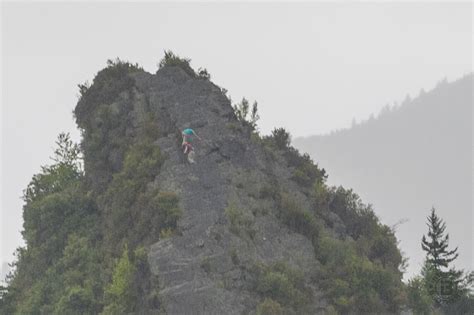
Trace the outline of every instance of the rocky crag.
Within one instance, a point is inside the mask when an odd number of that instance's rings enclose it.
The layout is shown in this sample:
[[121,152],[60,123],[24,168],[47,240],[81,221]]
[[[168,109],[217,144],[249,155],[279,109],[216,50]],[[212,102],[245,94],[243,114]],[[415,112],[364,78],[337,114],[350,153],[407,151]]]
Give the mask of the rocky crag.
[[[188,61],[167,55],[156,74],[147,73],[137,66],[117,61],[98,73],[92,85],[80,85],[81,96],[74,114],[83,133],[82,148],[85,173],[76,175],[74,185],[57,185],[45,194],[67,196],[58,215],[54,206],[49,217],[59,216],[72,230],[38,230],[41,218],[33,219],[35,211],[45,211],[43,195],[35,192],[37,181],[33,181],[25,210],[25,237],[28,245],[17,263],[17,272],[0,307],[12,313],[26,313],[39,307],[45,313],[67,313],[214,314],[292,314],[398,312],[403,304],[402,274],[399,269],[402,259],[392,231],[380,223],[370,207],[363,204],[352,191],[325,185],[326,175],[307,155],[302,155],[290,145],[288,132],[278,128],[269,136],[260,136],[242,114],[237,114],[224,90],[212,83],[206,71],[194,72]],[[203,140],[195,142],[196,164],[187,163],[181,149],[181,130],[192,127]],[[47,265],[40,259],[47,243],[36,244],[35,238],[49,234],[47,240],[54,236]],[[74,212],[68,217],[63,214],[69,203],[74,203]],[[31,266],[36,260],[37,272],[32,273]],[[58,291],[55,281],[66,287]],[[77,218],[74,214],[80,211],[88,211]]]
[[[307,197],[298,191],[295,183],[290,180],[292,173],[283,160],[270,160],[263,148],[252,140],[249,131],[238,129],[231,104],[219,88],[208,81],[191,79],[183,70],[177,67],[164,69],[155,76],[141,74],[136,76],[138,89],[148,96],[150,108],[165,111],[166,115],[157,115],[173,121],[169,135],[158,139],[156,143],[168,157],[154,183],[159,189],[176,192],[180,197],[183,216],[178,224],[179,236],[159,241],[151,247],[149,261],[154,272],[159,275],[162,287],[161,293],[165,301],[167,311],[174,314],[206,313],[223,314],[241,314],[255,306],[259,297],[242,290],[246,272],[232,262],[232,252],[237,253],[239,261],[244,264],[259,262],[270,264],[283,260],[308,275],[315,271],[314,251],[310,240],[282,225],[274,215],[258,215],[275,207],[273,200],[255,198],[265,184],[278,185],[294,192],[295,197],[309,207]],[[183,158],[176,135],[187,126],[191,126],[204,141],[196,143],[196,164],[183,164]],[[226,210],[233,207],[249,220],[254,234],[241,236],[229,230],[229,219]],[[325,305],[320,296],[318,288],[314,287],[313,312],[322,309]],[[200,265],[208,261],[210,270],[204,270]]]

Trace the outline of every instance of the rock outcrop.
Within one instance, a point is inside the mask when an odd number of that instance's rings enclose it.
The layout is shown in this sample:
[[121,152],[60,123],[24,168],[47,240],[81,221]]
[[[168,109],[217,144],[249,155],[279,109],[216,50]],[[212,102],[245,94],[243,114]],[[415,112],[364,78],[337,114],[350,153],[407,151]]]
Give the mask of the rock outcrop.
[[[250,314],[257,312],[275,312],[315,314],[334,309],[343,313],[356,307],[361,311],[394,311],[400,306],[401,274],[398,269],[401,257],[391,230],[381,225],[369,206],[365,206],[352,191],[325,185],[326,174],[306,155],[302,155],[289,144],[289,134],[283,129],[276,129],[271,136],[261,136],[253,130],[252,123],[240,117],[223,90],[211,82],[208,76],[196,74],[184,60],[171,59],[154,75],[127,63],[114,64],[98,73],[93,85],[86,89],[75,111],[78,124],[83,130],[85,176],[96,198],[101,215],[106,253],[112,258],[118,256],[124,245],[147,246],[150,270],[158,279],[159,287],[153,289],[160,303],[152,302],[145,313],[157,308],[169,314]],[[181,131],[191,127],[203,140],[195,140],[195,165],[187,162],[181,148]],[[172,204],[174,220],[166,219],[166,206],[160,206],[155,196],[172,196],[172,200],[179,200],[179,210]],[[381,290],[378,276],[365,283],[366,273],[374,273],[388,279]],[[350,288],[350,280],[362,288],[369,287],[368,296],[360,295],[359,287]],[[344,259],[339,267],[335,262]]]
[[[279,221],[271,211],[275,206],[273,200],[258,198],[262,186],[277,184],[295,193],[295,198],[309,205],[307,198],[291,179],[291,172],[282,158],[273,160],[268,157],[262,146],[251,138],[250,132],[238,124],[229,101],[219,87],[206,80],[192,78],[178,67],[166,67],[154,75],[139,73],[135,75],[138,99],[146,99],[148,109],[155,112],[161,124],[168,128],[156,142],[167,158],[153,185],[161,190],[176,192],[180,198],[183,216],[179,223],[177,236],[160,240],[150,248],[149,262],[153,271],[160,278],[160,291],[166,311],[170,314],[244,314],[255,308],[259,297],[245,290],[246,269],[241,266],[257,263],[269,264],[284,261],[310,276],[318,266],[311,241],[302,235],[291,231]],[[195,143],[197,164],[189,164],[184,161],[180,146],[180,131],[191,126],[203,140]],[[234,233],[229,230],[231,223],[226,210],[230,207],[237,208],[250,223],[251,235]],[[312,310],[316,312],[324,306],[318,288],[308,283],[312,287],[313,301]],[[141,112],[138,105],[135,112]]]

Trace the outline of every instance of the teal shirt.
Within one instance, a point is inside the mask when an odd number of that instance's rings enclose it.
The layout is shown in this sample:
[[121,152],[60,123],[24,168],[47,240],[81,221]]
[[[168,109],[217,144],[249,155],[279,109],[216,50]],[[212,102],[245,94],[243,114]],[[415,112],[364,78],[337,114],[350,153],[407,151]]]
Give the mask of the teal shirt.
[[189,129],[185,129],[183,132],[184,134],[189,135],[193,135],[194,131],[192,129],[188,128]]
[[191,129],[190,128],[183,130],[182,134],[183,132],[185,139],[186,142],[191,142],[193,134],[194,134],[194,131]]

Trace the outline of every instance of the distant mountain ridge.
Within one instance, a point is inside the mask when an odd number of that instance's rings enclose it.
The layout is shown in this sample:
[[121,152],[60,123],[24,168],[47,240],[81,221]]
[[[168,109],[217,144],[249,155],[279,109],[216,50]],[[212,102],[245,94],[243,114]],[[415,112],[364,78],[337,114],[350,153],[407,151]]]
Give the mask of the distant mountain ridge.
[[409,221],[398,226],[397,236],[401,241],[401,246],[410,258],[409,272],[416,272],[423,258],[420,243],[421,235],[426,232],[424,222],[431,206],[435,206],[447,223],[451,244],[455,246],[459,245],[461,254],[458,261],[463,268],[472,268],[473,240],[472,229],[472,152],[473,144],[472,137],[473,73],[453,82],[442,81],[432,90],[428,92],[421,91],[419,96],[412,100],[408,98],[399,106],[394,108],[387,107],[376,117],[346,129],[326,135],[294,139],[293,145],[301,150],[307,152],[327,170],[330,175],[328,181],[332,184],[344,184],[355,189],[366,201],[374,204],[377,213],[387,224],[396,224],[399,220],[408,219]]

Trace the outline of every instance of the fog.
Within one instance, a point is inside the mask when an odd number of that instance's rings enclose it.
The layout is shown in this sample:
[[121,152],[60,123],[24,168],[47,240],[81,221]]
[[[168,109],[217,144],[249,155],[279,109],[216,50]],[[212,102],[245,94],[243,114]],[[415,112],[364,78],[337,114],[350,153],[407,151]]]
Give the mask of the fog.
[[156,66],[166,48],[191,59],[195,68],[206,67],[215,83],[227,89],[233,100],[238,101],[244,96],[259,103],[261,120],[259,126],[262,133],[269,133],[274,126],[286,127],[295,137],[319,134],[349,126],[353,118],[361,120],[378,111],[385,105],[404,98],[406,94],[416,95],[421,88],[429,90],[442,78],[456,79],[472,70],[472,4],[428,3],[302,3],[298,4],[272,3],[249,4],[183,3],[176,4],[164,3],[24,3],[2,2],[1,7],[2,48],[1,147],[1,261],[11,261],[13,252],[21,243],[21,196],[33,174],[40,172],[40,166],[49,162],[57,135],[62,131],[70,132],[77,141],[81,138],[72,116],[78,93],[77,84],[92,80],[96,72],[105,66],[107,59],[116,57],[138,63],[151,73],[156,71]]
[[349,129],[337,132],[330,135],[295,139],[294,144],[302,150],[311,154],[329,173],[329,183],[333,185],[342,185],[352,188],[368,203],[372,203],[376,212],[385,224],[395,227],[402,251],[409,260],[408,276],[420,271],[425,255],[421,248],[421,238],[428,233],[427,218],[432,207],[436,208],[437,213],[444,221],[447,227],[445,232],[450,236],[449,248],[459,247],[459,258],[455,261],[456,267],[470,270],[474,269],[473,261],[472,198],[472,129],[473,75],[449,83],[443,80],[433,91],[424,92],[411,99],[407,99],[396,108],[387,108],[376,118],[356,124]]

